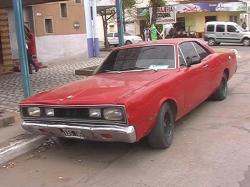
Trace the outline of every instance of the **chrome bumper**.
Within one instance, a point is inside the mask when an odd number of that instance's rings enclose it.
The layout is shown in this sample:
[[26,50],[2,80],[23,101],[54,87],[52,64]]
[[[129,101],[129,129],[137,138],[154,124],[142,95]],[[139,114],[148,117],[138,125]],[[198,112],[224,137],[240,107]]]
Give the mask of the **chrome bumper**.
[[[81,139],[94,141],[113,142],[121,142],[132,143],[136,142],[136,135],[135,130],[133,126],[127,126],[121,127],[123,126],[107,125],[103,126],[99,125],[87,124],[63,124],[58,122],[58,124],[34,123],[36,122],[24,122],[23,121],[22,126],[24,129],[33,133],[40,134],[53,135],[53,136],[69,138],[77,139]],[[65,132],[69,132],[69,133],[65,133]],[[70,133],[71,131],[73,134]]]

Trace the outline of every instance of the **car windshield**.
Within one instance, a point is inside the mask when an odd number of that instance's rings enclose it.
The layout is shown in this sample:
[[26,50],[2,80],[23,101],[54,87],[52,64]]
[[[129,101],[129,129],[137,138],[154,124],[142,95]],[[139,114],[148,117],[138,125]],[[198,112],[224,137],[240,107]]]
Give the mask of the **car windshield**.
[[151,46],[132,48],[116,50],[112,52],[102,65],[99,70],[99,72],[116,71],[124,71],[135,70],[146,69],[144,70],[150,69],[154,70],[167,69],[175,69],[176,66],[175,61],[174,46],[172,45],[163,45],[161,46]]
[[239,31],[244,32],[245,31],[241,26],[236,24],[235,26]]

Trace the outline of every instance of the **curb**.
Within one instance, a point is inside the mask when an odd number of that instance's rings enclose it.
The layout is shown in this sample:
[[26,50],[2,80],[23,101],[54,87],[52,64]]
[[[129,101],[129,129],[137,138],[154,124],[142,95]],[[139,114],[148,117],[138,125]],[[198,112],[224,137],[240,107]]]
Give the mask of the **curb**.
[[29,140],[26,139],[21,141],[15,142],[10,145],[6,147],[1,148],[0,151],[0,165],[1,165],[9,161],[14,159],[15,158],[28,152],[39,147],[47,138],[47,136],[37,136],[37,137],[29,139]]

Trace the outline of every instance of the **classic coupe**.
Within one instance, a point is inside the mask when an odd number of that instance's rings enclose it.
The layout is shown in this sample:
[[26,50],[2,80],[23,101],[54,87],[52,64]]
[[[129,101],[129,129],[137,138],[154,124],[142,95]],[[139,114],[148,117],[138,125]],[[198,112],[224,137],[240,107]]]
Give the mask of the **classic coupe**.
[[51,135],[64,138],[74,138],[95,141],[122,142],[133,143],[141,140],[144,136],[152,148],[164,149],[169,147],[173,139],[174,128],[175,122],[209,98],[217,100],[223,100],[227,97],[228,89],[227,85],[228,81],[236,71],[237,67],[236,54],[232,51],[216,51],[208,46],[202,41],[195,39],[185,39],[171,39],[128,45],[116,48],[111,52],[100,66],[96,70],[93,75],[83,80],[76,81],[54,89],[40,93],[22,101],[20,104],[20,110],[24,121],[21,126],[27,130],[34,133]]

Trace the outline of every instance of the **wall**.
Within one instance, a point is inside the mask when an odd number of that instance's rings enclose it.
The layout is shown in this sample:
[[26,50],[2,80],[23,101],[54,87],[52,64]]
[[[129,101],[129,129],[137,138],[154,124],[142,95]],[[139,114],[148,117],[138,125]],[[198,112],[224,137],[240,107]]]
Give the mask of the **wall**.
[[2,51],[2,57],[3,63],[0,68],[0,74],[3,73],[5,73],[13,70],[13,65],[11,52],[11,48],[9,30],[9,24],[8,11],[4,9],[0,9],[0,34],[2,46],[1,45]]
[[37,52],[38,56],[40,62],[46,64],[52,61],[59,60],[63,60],[78,56],[84,59],[87,55],[87,38],[86,34],[73,34],[71,35],[58,35],[42,36],[36,37]]
[[[64,18],[61,17],[60,8],[60,3],[51,3],[33,6],[33,9],[36,39],[37,52],[38,60],[46,65],[49,62],[59,60],[65,60],[79,56],[84,59],[87,55],[87,41],[85,20],[83,0],[80,4],[74,2],[74,0],[69,0],[71,1],[66,1],[68,10],[68,17]],[[54,33],[48,35],[45,31],[45,26],[44,19],[50,16],[53,20]],[[80,27],[77,31],[73,26],[75,22],[80,22]]]
[[178,17],[185,17],[185,24],[186,30],[187,32],[189,27],[190,29],[190,31],[200,32],[204,32],[205,20],[205,16],[217,16],[217,21],[230,21],[230,16],[238,16],[238,18],[240,17],[240,13],[238,12],[210,12],[206,13],[200,12],[202,13],[192,13],[182,14],[178,14]]
[[[34,5],[33,7],[35,26],[36,24],[35,30],[36,36],[53,35],[57,35],[78,34],[82,34],[86,33],[85,19],[83,1],[79,4],[75,3],[74,0],[67,1],[64,2],[67,3],[68,7],[68,17],[64,18],[61,17],[60,10],[60,3],[50,3],[38,5]],[[52,34],[46,34],[45,31],[44,19],[47,17],[52,17],[53,19],[54,25],[54,33]],[[73,28],[74,21],[75,23],[76,21],[80,23],[80,27],[78,31]]]

